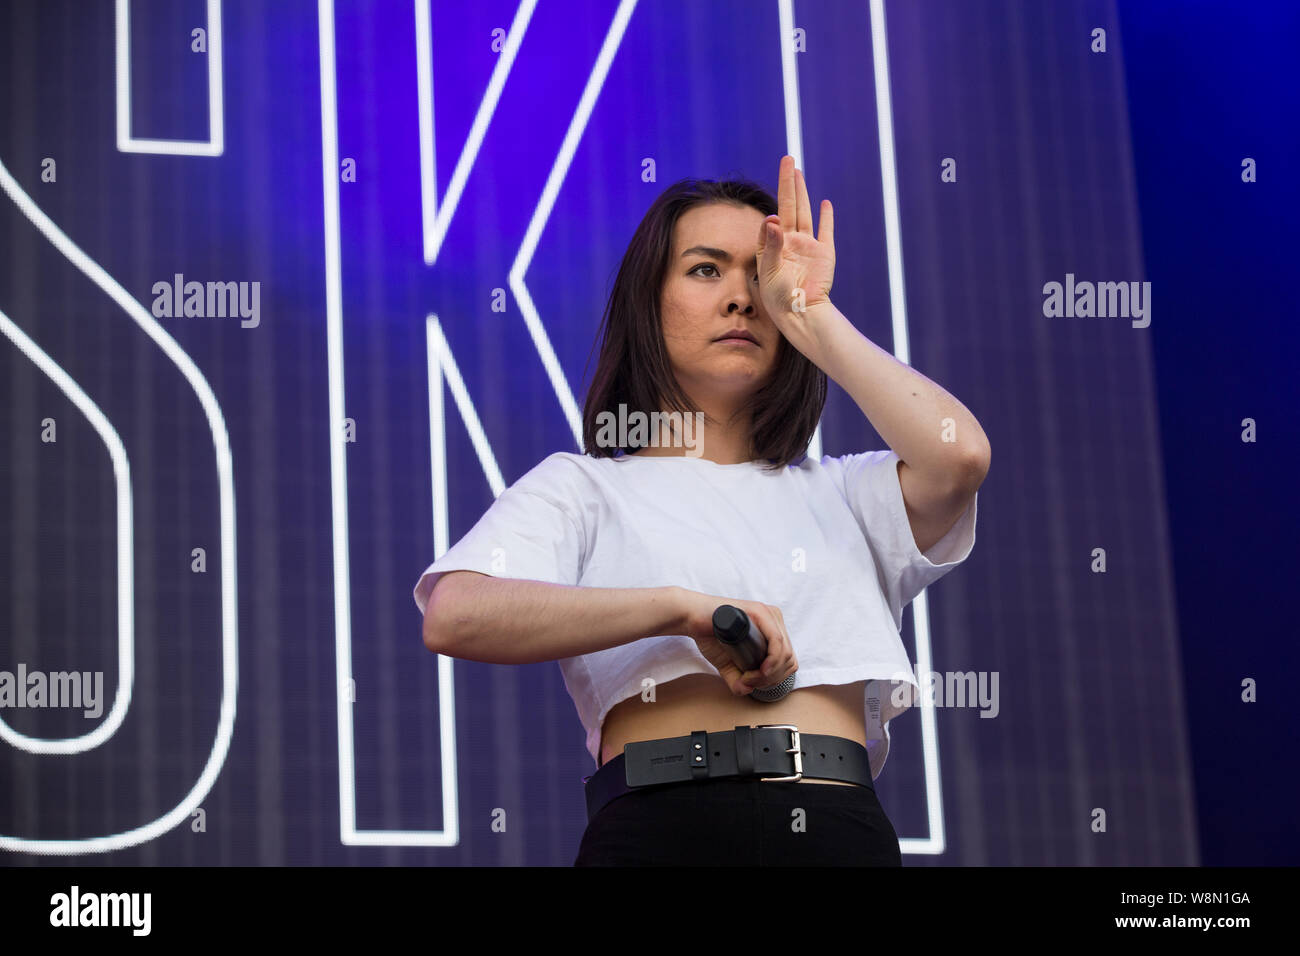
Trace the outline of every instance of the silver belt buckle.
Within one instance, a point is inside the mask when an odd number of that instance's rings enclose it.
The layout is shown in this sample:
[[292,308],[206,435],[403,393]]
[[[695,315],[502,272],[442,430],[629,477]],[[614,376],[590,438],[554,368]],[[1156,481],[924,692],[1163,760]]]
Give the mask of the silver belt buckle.
[[802,765],[799,732],[795,725],[781,724],[769,724],[765,725],[750,725],[756,729],[765,728],[787,729],[791,731],[792,742],[793,746],[785,751],[794,755],[795,774],[791,776],[767,777],[759,777],[760,781],[781,782],[798,782],[802,776]]

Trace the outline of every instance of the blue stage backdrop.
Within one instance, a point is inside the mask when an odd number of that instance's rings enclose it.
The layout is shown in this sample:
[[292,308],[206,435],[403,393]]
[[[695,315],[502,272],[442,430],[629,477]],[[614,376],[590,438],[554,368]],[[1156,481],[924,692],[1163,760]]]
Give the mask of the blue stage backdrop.
[[[836,204],[836,304],[864,334],[952,392],[980,419],[994,449],[971,559],[924,594],[903,619],[908,656],[939,673],[996,676],[997,699],[984,706],[913,708],[891,724],[891,757],[876,785],[911,865],[1182,865],[1202,863],[1153,358],[1154,337],[1176,335],[1178,317],[1145,270],[1120,19],[1113,2],[515,2],[164,0],[25,0],[0,9],[0,339],[1,672],[88,675],[82,706],[0,706],[0,846],[5,863],[569,865],[586,823],[581,778],[594,768],[556,663],[504,666],[440,659],[425,650],[411,591],[425,565],[468,530],[501,490],[553,451],[580,451],[579,422],[605,297],[636,223],[663,188],[682,177],[749,176],[773,190],[780,155],[794,154],[813,196]],[[816,452],[837,455],[886,447],[846,393],[832,385]],[[1111,316],[1052,314],[1046,284],[1131,283],[1142,295]],[[1241,706],[1234,678],[1213,707]]]

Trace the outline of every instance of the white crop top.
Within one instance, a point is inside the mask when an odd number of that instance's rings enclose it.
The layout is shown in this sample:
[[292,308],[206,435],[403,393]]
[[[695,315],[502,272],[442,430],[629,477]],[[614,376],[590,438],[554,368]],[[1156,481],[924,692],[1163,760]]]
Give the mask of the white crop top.
[[[592,587],[652,587],[673,586],[780,607],[799,662],[794,687],[867,681],[864,701],[869,759],[873,779],[879,775],[889,751],[889,723],[916,695],[902,695],[902,707],[890,698],[894,681],[917,682],[900,637],[903,609],[920,591],[966,559],[974,546],[977,509],[975,498],[942,539],[924,554],[918,550],[908,521],[897,472],[899,457],[890,449],[813,460],[807,457],[772,474],[759,461],[722,465],[703,458],[631,455],[603,459],[569,452],[552,453],[503,492],[468,533],[427,568],[413,591],[422,615],[437,578],[452,570],[472,570],[486,575]],[[689,636],[656,636],[558,662],[586,732],[586,747],[598,765],[603,718],[614,705],[641,692],[646,677],[658,685],[691,673],[718,674]]]

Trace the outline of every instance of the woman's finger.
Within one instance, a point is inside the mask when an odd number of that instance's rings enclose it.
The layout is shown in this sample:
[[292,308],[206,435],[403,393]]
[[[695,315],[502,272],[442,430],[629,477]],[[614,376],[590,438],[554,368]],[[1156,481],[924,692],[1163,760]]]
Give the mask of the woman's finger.
[[779,168],[778,183],[778,208],[782,230],[788,232],[795,229],[797,210],[794,173],[794,160],[792,156],[787,155],[782,157]]
[[793,647],[793,643],[788,631],[783,614],[779,608],[774,608],[775,615],[779,621],[784,645],[782,658],[779,667],[774,669],[773,673],[778,676],[779,680],[783,680],[797,669],[797,660]]
[[761,250],[761,259],[760,272],[764,278],[769,280],[779,272],[782,264],[782,254],[784,246],[784,232],[779,228],[774,228],[770,218],[763,223],[765,233],[763,246]]
[[779,668],[783,666],[788,653],[788,638],[785,632],[784,622],[781,616],[779,609],[773,606],[767,607],[774,620],[775,624],[769,643],[769,656],[773,663],[771,674],[775,674]]
[[811,204],[802,170],[795,169],[796,188],[796,225],[797,231],[810,237],[814,237]]
[[769,641],[769,655],[773,662],[773,666],[771,672],[765,675],[766,679],[774,684],[782,680],[787,676],[793,652],[792,644],[780,609],[774,606],[767,606],[775,624],[772,637]]
[[832,203],[828,200],[823,200],[821,206],[818,241],[833,246],[834,221]]

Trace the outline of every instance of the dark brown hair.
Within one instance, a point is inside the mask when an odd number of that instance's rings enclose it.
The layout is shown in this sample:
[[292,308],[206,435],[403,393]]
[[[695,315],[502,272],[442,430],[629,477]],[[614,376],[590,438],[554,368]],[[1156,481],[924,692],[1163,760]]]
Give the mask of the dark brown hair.
[[[660,297],[670,259],[675,222],[693,206],[720,202],[754,207],[766,216],[778,213],[776,201],[764,187],[745,179],[711,180],[684,179],[668,187],[650,206],[629,243],[613,286],[598,333],[600,351],[597,368],[584,405],[583,432],[585,454],[610,458],[634,448],[601,447],[596,441],[598,415],[607,411],[617,416],[618,405],[647,416],[666,409],[690,414],[699,411],[677,383],[663,338]],[[752,442],[755,458],[767,459],[770,470],[778,470],[803,457],[821,416],[827,396],[826,374],[779,335],[777,365],[768,381],[754,393]]]

